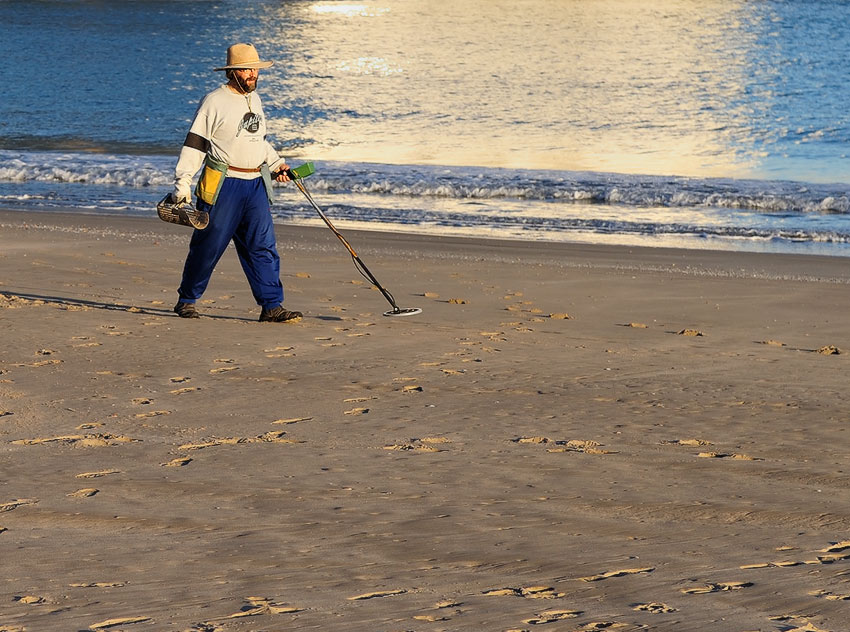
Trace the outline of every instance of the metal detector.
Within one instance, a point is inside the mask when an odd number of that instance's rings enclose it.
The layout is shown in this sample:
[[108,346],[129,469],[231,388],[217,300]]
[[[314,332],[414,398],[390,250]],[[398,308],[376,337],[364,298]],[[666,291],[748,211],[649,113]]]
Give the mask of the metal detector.
[[347,240],[334,226],[330,220],[316,203],[302,181],[306,177],[314,173],[313,163],[309,162],[298,167],[287,169],[287,175],[295,184],[328,227],[337,237],[349,252],[358,271],[378,289],[394,309],[383,312],[383,316],[408,316],[422,313],[422,308],[402,308],[398,307],[391,293],[382,286],[359,257]]

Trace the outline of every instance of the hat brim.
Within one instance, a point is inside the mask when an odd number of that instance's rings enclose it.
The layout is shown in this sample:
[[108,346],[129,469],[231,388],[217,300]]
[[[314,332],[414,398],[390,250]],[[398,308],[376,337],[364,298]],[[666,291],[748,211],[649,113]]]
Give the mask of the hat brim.
[[243,69],[261,69],[270,67],[275,63],[272,61],[259,61],[255,62],[251,62],[235,65],[229,65],[212,69],[215,71],[221,71]]

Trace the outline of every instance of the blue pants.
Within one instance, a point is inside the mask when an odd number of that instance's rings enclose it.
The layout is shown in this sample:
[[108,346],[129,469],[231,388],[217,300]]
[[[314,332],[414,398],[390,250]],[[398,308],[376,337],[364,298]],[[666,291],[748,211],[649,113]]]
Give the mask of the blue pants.
[[198,200],[197,207],[209,213],[210,221],[206,229],[193,231],[178,293],[180,302],[194,303],[203,295],[215,267],[232,238],[241,264],[257,303],[265,308],[273,308],[283,303],[283,288],[280,279],[280,260],[277,251],[273,224],[267,194],[261,177],[249,180],[226,177],[214,206]]

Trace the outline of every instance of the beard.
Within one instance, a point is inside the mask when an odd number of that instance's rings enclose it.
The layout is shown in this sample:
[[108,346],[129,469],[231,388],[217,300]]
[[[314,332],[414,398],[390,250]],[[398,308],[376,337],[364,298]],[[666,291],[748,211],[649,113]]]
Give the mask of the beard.
[[258,81],[258,77],[249,78],[244,80],[234,73],[231,75],[232,81],[239,90],[245,94],[248,94],[256,90]]

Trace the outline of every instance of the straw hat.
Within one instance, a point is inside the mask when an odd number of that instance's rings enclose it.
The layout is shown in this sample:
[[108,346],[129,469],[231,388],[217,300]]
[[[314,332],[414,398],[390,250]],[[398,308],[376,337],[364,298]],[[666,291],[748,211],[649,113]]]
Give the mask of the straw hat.
[[261,61],[256,49],[252,44],[244,43],[238,43],[231,46],[227,49],[227,56],[226,65],[218,68],[214,68],[214,71],[218,71],[236,69],[254,69],[267,68],[273,65],[274,61]]

